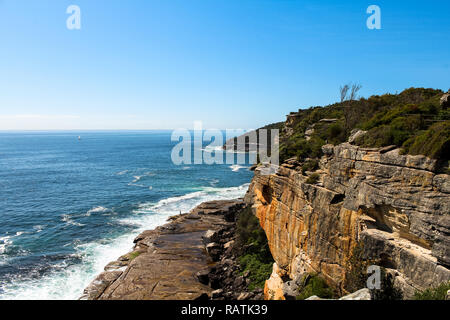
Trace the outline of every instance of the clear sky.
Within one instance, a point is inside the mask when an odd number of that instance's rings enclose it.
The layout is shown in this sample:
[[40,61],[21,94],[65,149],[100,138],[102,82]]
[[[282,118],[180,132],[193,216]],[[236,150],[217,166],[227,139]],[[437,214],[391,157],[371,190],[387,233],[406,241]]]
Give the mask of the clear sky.
[[[400,91],[411,86],[450,89],[450,1],[374,1],[216,0],[38,0],[0,0],[0,130],[87,129],[152,129],[191,128],[195,120],[202,120],[205,128],[255,128],[285,119],[284,115],[299,108],[332,103],[338,100],[339,86],[350,81],[363,84],[362,96]],[[73,3],[81,8],[81,30],[66,29],[67,7]],[[366,8],[373,3],[381,8],[381,30],[368,30]]]

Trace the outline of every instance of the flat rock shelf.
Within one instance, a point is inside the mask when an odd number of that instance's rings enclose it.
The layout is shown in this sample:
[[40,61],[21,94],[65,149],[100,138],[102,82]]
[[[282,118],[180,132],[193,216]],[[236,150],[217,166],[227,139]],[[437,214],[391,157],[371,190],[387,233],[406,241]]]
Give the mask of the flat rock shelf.
[[215,247],[207,246],[211,239],[204,239],[209,234],[223,234],[234,228],[235,215],[244,205],[242,199],[232,200],[205,202],[186,214],[182,214],[169,218],[170,222],[153,230],[143,232],[134,240],[135,246],[133,251],[108,264],[105,269],[84,291],[81,300],[186,300],[207,299],[211,297],[212,290],[207,281],[202,281],[202,274],[207,278],[210,268],[216,264],[213,260]]

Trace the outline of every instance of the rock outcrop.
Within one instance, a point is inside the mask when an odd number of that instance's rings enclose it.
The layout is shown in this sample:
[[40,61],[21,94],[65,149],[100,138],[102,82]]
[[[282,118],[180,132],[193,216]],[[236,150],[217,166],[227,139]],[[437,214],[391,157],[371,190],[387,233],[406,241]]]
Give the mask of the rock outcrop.
[[257,168],[245,200],[253,209],[267,235],[271,251],[276,262],[273,275],[266,283],[266,298],[283,299],[283,278],[293,279],[306,272],[320,273],[328,283],[343,294],[347,293],[345,283],[353,250],[358,245],[363,245],[365,258],[376,260],[378,264],[394,274],[394,285],[402,290],[405,298],[411,297],[415,291],[450,280],[450,177],[446,174],[439,174],[437,161],[421,156],[401,155],[399,150],[394,147],[379,149],[366,149],[346,143],[336,146],[326,144],[323,148],[324,155],[316,172],[321,178],[313,185],[295,161],[283,164],[274,175],[261,175],[262,168]]
[[[366,288],[359,290],[351,294],[344,296],[337,300],[371,300],[371,297],[370,290]],[[333,299],[323,299],[317,296],[312,296],[306,299],[307,300],[335,300]]]
[[[422,156],[401,155],[399,149],[392,146],[379,149],[357,147],[347,142],[336,146],[325,145],[318,169],[313,172],[303,170],[301,163],[291,159],[275,169],[275,174],[266,174],[269,170],[263,166],[256,167],[254,177],[244,200],[205,202],[189,213],[171,217],[171,222],[154,230],[144,232],[136,238],[133,251],[108,264],[103,272],[86,288],[82,299],[116,300],[131,299],[143,300],[186,299],[230,299],[237,300],[260,299],[264,292],[247,290],[249,276],[242,273],[233,252],[236,214],[247,205],[251,206],[267,236],[271,252],[275,261],[272,274],[266,282],[264,298],[277,300],[294,299],[304,273],[318,273],[341,295],[349,294],[347,287],[355,248],[362,249],[362,258],[383,267],[394,281],[394,286],[402,291],[404,299],[411,297],[415,292],[450,280],[450,176],[440,172],[438,161]],[[344,299],[368,299],[368,289],[352,293]]]
[[105,267],[105,272],[101,273],[86,289],[81,299],[96,300],[181,300],[206,299],[212,296],[213,290],[209,284],[209,276],[211,267],[215,265],[215,258],[219,257],[223,246],[222,242],[227,238],[224,234],[234,227],[235,215],[244,205],[242,200],[206,202],[195,208],[190,213],[172,217],[171,222],[154,230],[142,232],[135,240],[135,246],[133,251],[112,262]]
[[450,106],[450,89],[448,92],[441,97],[440,101],[440,105],[445,109],[449,108]]

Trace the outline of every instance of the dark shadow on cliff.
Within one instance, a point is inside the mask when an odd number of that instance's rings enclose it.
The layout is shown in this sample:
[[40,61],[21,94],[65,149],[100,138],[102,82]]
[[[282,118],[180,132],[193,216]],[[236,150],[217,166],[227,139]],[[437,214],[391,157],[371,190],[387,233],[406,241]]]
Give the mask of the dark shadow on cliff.
[[253,213],[250,207],[247,207],[240,212],[237,219],[236,244],[234,247],[234,252],[237,257],[241,267],[242,274],[248,273],[248,276],[251,281],[248,287],[251,290],[255,288],[263,288],[265,282],[270,276],[274,261],[270,251],[266,235],[264,231],[261,227],[258,219]]

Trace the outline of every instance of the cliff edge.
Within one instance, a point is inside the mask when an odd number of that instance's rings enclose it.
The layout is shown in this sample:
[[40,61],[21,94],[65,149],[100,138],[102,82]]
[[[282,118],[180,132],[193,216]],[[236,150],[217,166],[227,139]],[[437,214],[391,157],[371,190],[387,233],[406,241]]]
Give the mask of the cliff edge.
[[363,148],[347,143],[335,146],[327,145],[322,147],[323,155],[315,172],[305,171],[296,159],[290,159],[280,166],[276,174],[267,176],[260,173],[261,167],[257,168],[245,200],[253,209],[267,235],[271,251],[276,262],[272,276],[266,283],[265,293],[266,299],[283,299],[288,285],[306,273],[318,273],[332,286],[342,294],[348,293],[347,289],[356,247],[361,248],[360,258],[383,267],[392,275],[394,286],[400,290],[405,298],[411,298],[414,292],[450,280],[450,177],[446,174],[439,174],[437,161],[423,156],[400,155],[400,149],[394,147],[376,148]]
[[214,258],[218,253],[219,245],[206,245],[212,242],[211,238],[220,235],[222,239],[226,239],[226,235],[234,225],[235,215],[244,205],[242,200],[218,201],[203,203],[186,214],[170,217],[171,222],[152,230],[143,232],[134,241],[135,245],[133,251],[108,264],[103,272],[85,289],[84,294],[80,299],[87,300],[184,300],[207,299],[211,296],[213,289],[208,284],[208,276],[210,269],[215,263]]

